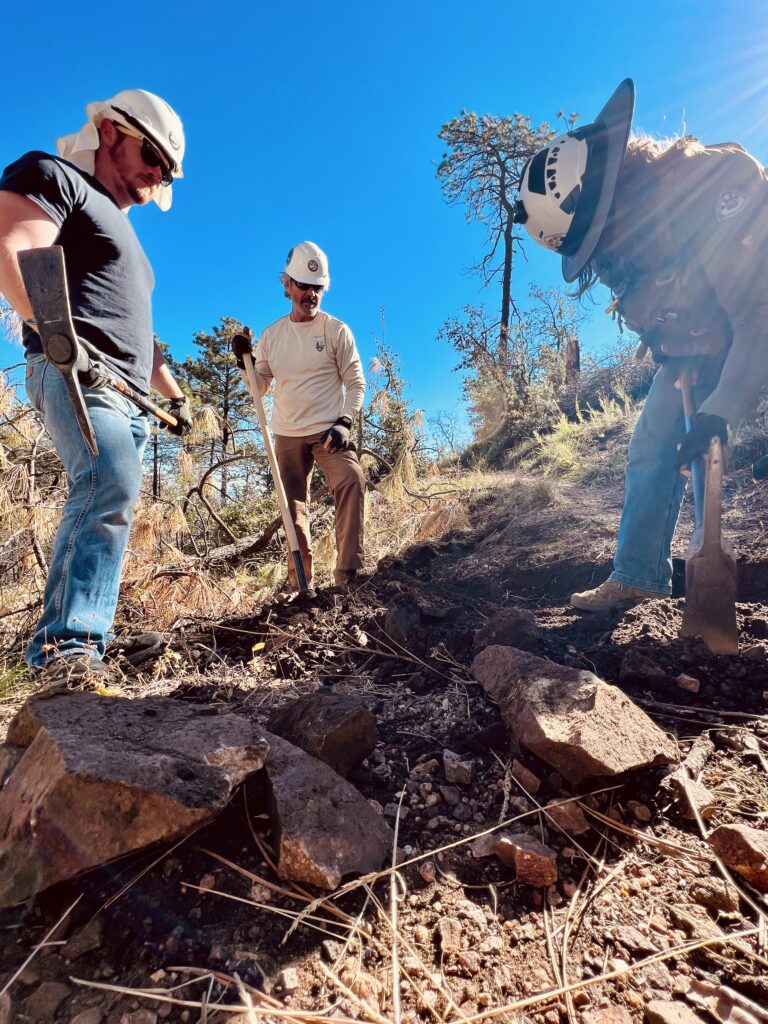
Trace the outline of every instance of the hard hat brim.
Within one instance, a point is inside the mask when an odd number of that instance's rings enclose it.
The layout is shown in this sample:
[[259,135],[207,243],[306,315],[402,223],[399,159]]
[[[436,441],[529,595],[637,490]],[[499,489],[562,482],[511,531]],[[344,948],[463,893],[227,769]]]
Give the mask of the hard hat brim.
[[595,252],[609,217],[619,171],[626,149],[634,110],[635,88],[632,79],[626,78],[617,88],[597,116],[593,124],[603,134],[605,149],[605,163],[599,193],[591,221],[576,251],[562,257],[562,271],[565,281],[570,283],[576,280]]

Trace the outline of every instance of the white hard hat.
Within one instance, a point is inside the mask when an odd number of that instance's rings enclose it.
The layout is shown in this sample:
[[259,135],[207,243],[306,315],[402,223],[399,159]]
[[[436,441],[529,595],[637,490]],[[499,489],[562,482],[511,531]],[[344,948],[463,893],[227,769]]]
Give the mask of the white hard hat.
[[327,257],[323,250],[313,242],[307,241],[294,246],[289,252],[284,272],[295,281],[307,284],[323,286],[326,291],[330,286],[330,278]]
[[185,144],[185,140],[182,123],[175,111],[161,98],[147,91],[138,89],[128,89],[120,92],[107,102],[110,109],[101,113],[101,119],[106,117],[140,131],[155,145],[168,162],[175,177],[183,177],[182,166]]
[[[173,179],[183,177],[182,167],[185,145],[182,123],[175,111],[161,98],[145,90],[129,89],[119,92],[111,100],[90,102],[86,107],[87,121],[78,132],[58,138],[56,143],[58,154],[88,174],[94,173],[96,151],[100,143],[98,125],[107,118],[141,133],[154,145],[170,166]],[[171,208],[172,190],[169,185],[155,190],[154,200],[163,212]]]
[[565,280],[570,282],[576,279],[594,254],[609,216],[619,170],[626,148],[634,106],[634,85],[631,79],[625,79],[614,92],[593,123],[561,135],[530,159],[523,172],[514,219],[523,224],[531,238],[539,244],[557,252],[563,257],[562,270]]

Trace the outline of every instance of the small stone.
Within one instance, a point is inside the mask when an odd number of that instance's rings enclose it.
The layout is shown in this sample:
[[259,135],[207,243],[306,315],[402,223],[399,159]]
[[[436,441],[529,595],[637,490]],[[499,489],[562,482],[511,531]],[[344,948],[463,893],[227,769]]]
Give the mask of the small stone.
[[436,867],[433,861],[425,861],[420,864],[418,870],[422,880],[428,884],[434,883],[436,876]]
[[630,952],[634,952],[651,955],[659,951],[655,943],[645,936],[636,928],[632,926],[618,926],[611,929],[609,933],[614,941]]
[[711,910],[729,913],[736,913],[739,908],[739,899],[737,890],[722,879],[711,877],[697,880],[690,885],[689,896],[694,902]]
[[439,788],[443,798],[449,806],[455,806],[460,802],[461,798],[460,792],[456,787],[440,785]]
[[483,910],[470,900],[461,900],[457,906],[457,912],[460,917],[468,920],[481,929],[485,929],[487,924],[486,917]]
[[414,929],[414,940],[417,945],[426,946],[430,941],[430,933],[426,926],[419,924]]
[[120,1019],[120,1024],[157,1024],[157,1013],[146,1008],[142,1008],[123,1015]]
[[652,813],[648,806],[635,800],[630,800],[627,804],[627,808],[637,821],[644,823],[650,822],[652,818]]
[[473,781],[475,773],[475,763],[471,760],[463,760],[461,756],[447,749],[443,750],[443,768],[446,780],[449,784],[468,785]]
[[686,674],[682,673],[676,677],[676,682],[678,687],[689,692],[695,693],[699,693],[700,689],[700,681],[696,678]]
[[340,957],[343,951],[343,944],[335,940],[328,939],[321,942],[321,949],[323,958],[326,962],[333,963]]
[[498,833],[492,850],[504,864],[515,868],[518,882],[538,887],[547,888],[558,880],[557,857],[555,852],[527,834],[523,833]]
[[484,954],[501,953],[504,948],[503,940],[498,936],[492,935],[481,942],[478,948],[479,952]]
[[649,1024],[704,1024],[703,1019],[684,1003],[680,1001],[653,1000],[646,1006],[646,1019]]
[[537,793],[541,785],[541,780],[531,771],[516,759],[514,759],[511,772],[512,778],[520,784],[524,791],[530,794]]
[[483,968],[482,960],[476,952],[471,950],[461,950],[456,955],[457,963],[461,966],[466,973],[472,977],[477,976]]
[[95,1006],[84,1010],[71,1019],[70,1024],[101,1024],[103,1017],[103,1009],[99,1006]]
[[199,888],[205,891],[212,890],[216,882],[215,876],[211,873],[206,873],[199,879]]
[[12,999],[9,993],[5,992],[0,997],[0,1024],[13,1024],[14,1018],[14,1007]]
[[50,1021],[54,1020],[58,1009],[61,1004],[70,994],[70,989],[62,983],[51,981],[44,981],[24,1002],[25,1011],[30,1020],[37,1022]]
[[590,825],[583,811],[576,801],[565,802],[551,801],[545,807],[546,815],[553,820],[556,826],[568,835],[577,836],[589,831]]
[[442,952],[446,953],[458,951],[461,947],[461,941],[462,929],[461,924],[457,918],[445,916],[438,919],[436,930],[439,939]]
[[41,979],[41,972],[40,965],[38,960],[33,960],[31,963],[27,964],[19,976],[18,980],[23,985],[35,985],[39,983]]
[[593,1010],[584,1010],[582,1014],[584,1024],[633,1024],[633,1019],[631,1015],[625,1007],[618,1005],[614,1005]]
[[299,974],[297,969],[293,967],[286,967],[280,973],[278,979],[278,984],[283,993],[287,994],[296,991],[299,987]]
[[96,918],[78,931],[71,937],[64,948],[64,957],[70,961],[101,947],[103,939],[103,926],[100,918]]
[[708,842],[727,866],[741,875],[761,892],[768,892],[768,832],[739,824],[719,825],[709,834]]
[[665,934],[670,930],[664,917],[658,914],[653,914],[649,920],[649,927],[653,930],[661,934]]
[[650,658],[644,655],[635,648],[630,648],[624,656],[619,669],[619,679],[620,683],[628,682],[652,687],[663,685],[667,679],[667,675],[663,668]]
[[461,802],[453,808],[452,815],[454,819],[460,822],[467,822],[472,820],[473,814],[471,807],[468,803]]

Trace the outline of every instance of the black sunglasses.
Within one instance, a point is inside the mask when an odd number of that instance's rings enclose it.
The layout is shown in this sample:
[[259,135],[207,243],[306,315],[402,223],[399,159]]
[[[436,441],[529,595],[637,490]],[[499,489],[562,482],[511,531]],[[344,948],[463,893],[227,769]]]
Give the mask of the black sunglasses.
[[323,291],[324,286],[319,284],[312,284],[301,282],[299,282],[292,278],[293,283],[302,291],[305,292],[309,290],[314,290],[319,292]]
[[173,184],[173,176],[171,168],[158,152],[155,146],[144,136],[139,132],[133,129],[128,129],[116,122],[112,122],[119,133],[126,136],[141,139],[141,147],[140,154],[143,161],[148,167],[161,167],[161,183],[166,186]]
[[141,149],[141,156],[144,163],[149,167],[160,167],[162,174],[161,180],[164,185],[171,185],[173,181],[173,176],[170,168],[147,138],[143,138]]

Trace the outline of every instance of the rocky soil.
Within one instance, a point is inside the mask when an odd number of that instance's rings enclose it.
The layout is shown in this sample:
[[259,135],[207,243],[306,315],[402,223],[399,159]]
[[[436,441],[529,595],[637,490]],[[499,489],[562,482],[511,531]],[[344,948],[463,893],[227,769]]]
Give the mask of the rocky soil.
[[[159,1021],[247,1021],[246,1001],[274,1020],[320,1012],[329,1019],[475,1021],[490,1019],[607,1024],[640,1021],[768,1020],[768,902],[739,874],[723,870],[708,835],[723,825],[768,830],[768,545],[762,523],[768,506],[759,488],[737,477],[729,483],[727,528],[740,556],[740,655],[714,657],[699,640],[678,640],[682,598],[644,603],[625,612],[590,617],[567,607],[568,595],[606,577],[622,495],[615,489],[563,490],[555,500],[506,476],[495,491],[470,509],[470,527],[389,558],[349,593],[334,590],[278,599],[253,617],[180,626],[160,673],[128,681],[131,696],[165,695],[228,712],[235,709],[266,728],[294,700],[323,691],[354,697],[373,712],[378,736],[373,750],[347,777],[396,831],[395,871],[349,884],[332,896],[276,878],[264,795],[245,784],[217,820],[169,849],[154,847],[50,889],[30,904],[0,912],[0,987],[15,978],[0,1002],[0,1021],[143,1024]],[[615,683],[674,740],[690,768],[685,784],[675,785],[665,765],[577,784],[511,740],[498,706],[473,677],[472,659],[491,644],[508,645]]]

